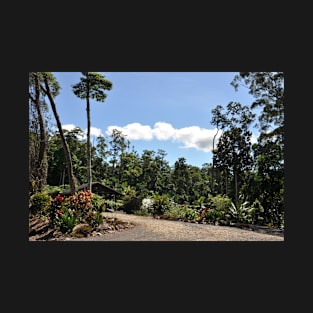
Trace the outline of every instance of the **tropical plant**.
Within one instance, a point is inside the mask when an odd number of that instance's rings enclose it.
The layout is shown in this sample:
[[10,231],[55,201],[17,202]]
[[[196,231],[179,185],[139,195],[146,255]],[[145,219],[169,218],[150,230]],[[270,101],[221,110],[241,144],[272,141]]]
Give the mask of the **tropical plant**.
[[[253,223],[253,214],[256,209],[255,207],[250,206],[248,201],[240,201],[240,205],[236,205],[233,201],[228,207],[228,212],[224,215],[232,221],[230,222],[245,223]],[[239,197],[242,198],[242,197],[243,196]]]
[[161,215],[167,210],[168,210],[169,199],[167,195],[163,195],[155,194],[153,196],[153,214],[160,215]]
[[73,211],[65,206],[64,206],[62,210],[59,210],[55,216],[55,218],[53,221],[53,223],[56,227],[58,229],[63,233],[67,234],[71,233],[73,229],[78,223],[77,214],[76,216],[75,211]]

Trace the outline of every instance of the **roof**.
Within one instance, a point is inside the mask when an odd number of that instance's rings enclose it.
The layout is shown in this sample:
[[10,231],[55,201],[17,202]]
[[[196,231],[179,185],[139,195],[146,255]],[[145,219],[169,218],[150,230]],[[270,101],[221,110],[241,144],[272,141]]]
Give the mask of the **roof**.
[[[123,194],[114,189],[107,186],[101,183],[97,182],[92,182],[92,192],[100,195],[103,194],[110,194],[119,195],[123,196]],[[77,191],[82,190],[87,190],[88,182],[77,187],[76,188]],[[63,195],[69,195],[70,193],[70,189],[67,189],[62,192]]]

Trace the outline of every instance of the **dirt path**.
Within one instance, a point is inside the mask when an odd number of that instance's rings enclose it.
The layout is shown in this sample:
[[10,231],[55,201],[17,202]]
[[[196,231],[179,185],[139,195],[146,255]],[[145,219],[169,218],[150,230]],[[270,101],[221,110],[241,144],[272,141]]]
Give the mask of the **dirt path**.
[[234,227],[220,226],[209,225],[159,219],[151,217],[133,215],[120,212],[116,212],[110,213],[108,212],[104,214],[110,217],[114,217],[120,220],[133,223],[135,226],[131,228],[105,234],[101,236],[95,236],[84,238],[77,238],[69,239],[69,241],[284,241],[284,236],[266,234]]

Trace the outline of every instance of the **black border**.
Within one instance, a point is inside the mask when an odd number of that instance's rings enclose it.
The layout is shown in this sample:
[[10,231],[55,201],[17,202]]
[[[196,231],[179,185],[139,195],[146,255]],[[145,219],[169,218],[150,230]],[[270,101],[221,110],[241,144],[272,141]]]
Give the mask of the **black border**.
[[[57,37],[52,41],[43,35],[41,46],[41,53],[36,53],[36,46],[27,44],[20,52],[20,57],[14,60],[14,70],[8,76],[7,103],[8,115],[12,117],[11,124],[15,129],[14,137],[7,138],[8,156],[11,171],[3,187],[10,190],[10,200],[7,208],[10,221],[7,226],[13,239],[9,241],[11,261],[15,276],[25,277],[24,287],[33,287],[41,296],[40,285],[47,275],[59,286],[65,285],[69,279],[71,286],[81,283],[79,277],[85,282],[94,281],[109,277],[103,284],[103,291],[113,281],[119,281],[119,290],[123,292],[123,284],[129,279],[131,283],[149,281],[149,284],[160,283],[166,291],[168,281],[185,284],[185,280],[191,277],[190,289],[203,289],[199,285],[195,286],[193,282],[213,283],[224,282],[218,286],[223,294],[240,291],[234,289],[240,288],[252,295],[251,287],[257,293],[267,288],[267,292],[284,292],[288,277],[285,266],[293,268],[293,259],[303,239],[298,228],[303,218],[296,209],[303,205],[298,197],[303,193],[303,188],[298,181],[301,177],[296,167],[301,165],[297,160],[296,148],[298,143],[292,139],[303,117],[303,111],[299,113],[299,107],[302,103],[298,99],[299,95],[294,87],[299,84],[297,76],[291,68],[291,62],[284,54],[287,48],[280,42],[265,40],[261,42],[256,38],[246,41],[248,35],[229,30],[229,35],[222,34],[212,35],[215,29],[202,33],[201,38],[190,35],[187,39],[183,33],[169,35],[165,42],[165,32],[156,37],[143,36],[139,38],[128,33],[110,40],[103,33],[103,44],[92,44],[92,38],[87,36],[82,39],[70,32],[63,34],[63,40]],[[285,75],[286,117],[286,217],[285,240],[281,242],[136,242],[129,243],[91,242],[70,243],[66,242],[28,242],[27,188],[28,182],[28,147],[27,134],[28,110],[27,105],[28,71],[87,71],[107,72],[116,71],[217,71],[283,71]],[[205,291],[201,290],[199,298],[200,302],[205,302]],[[228,291],[228,285],[235,281],[237,286],[231,285],[232,291]],[[66,275],[65,270],[72,273],[71,279]],[[208,307],[215,301],[211,298]],[[173,288],[180,288],[173,282]],[[277,288],[273,288],[271,284],[277,284]],[[17,158],[10,158],[13,153]],[[131,292],[129,285],[126,292]],[[95,290],[96,286],[90,287]]]

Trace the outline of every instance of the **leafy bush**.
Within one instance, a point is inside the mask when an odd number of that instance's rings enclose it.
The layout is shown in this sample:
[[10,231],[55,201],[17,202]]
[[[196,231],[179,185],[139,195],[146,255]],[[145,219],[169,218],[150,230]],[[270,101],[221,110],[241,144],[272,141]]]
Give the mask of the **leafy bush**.
[[141,196],[131,195],[125,195],[124,197],[122,206],[119,208],[121,209],[127,213],[133,213],[136,211],[140,209],[142,202],[142,198]]
[[224,215],[222,211],[218,209],[209,209],[205,211],[204,221],[210,224],[214,224],[222,219],[223,219]]
[[45,215],[50,206],[51,199],[50,195],[46,193],[37,192],[31,196],[30,199],[30,205],[29,210],[32,215],[40,213]]
[[169,199],[167,195],[163,195],[155,194],[153,196],[153,205],[152,203],[153,209],[153,214],[161,215],[170,208],[168,207],[169,203]]
[[87,217],[86,217],[85,221],[93,228],[94,228],[100,225],[103,221],[103,217],[101,213],[101,212],[96,211],[94,210],[90,210]]
[[56,227],[63,233],[67,234],[71,233],[74,227],[78,224],[78,220],[76,215],[74,211],[65,207],[62,208],[64,209],[59,210],[55,216],[55,218],[53,222]]
[[93,210],[94,210],[101,213],[102,212],[104,212],[106,208],[106,205],[104,200],[103,197],[97,194],[94,193],[93,192],[91,201]]
[[180,210],[178,217],[179,219],[188,220],[194,221],[199,219],[200,217],[200,212],[198,210],[191,208],[186,205],[185,205],[181,207]]
[[[45,188],[45,192],[49,194],[54,197],[55,196],[60,193],[62,193],[62,191],[67,187],[63,186],[62,187],[60,186],[53,186],[47,185]],[[69,189],[69,184],[68,187]]]
[[162,214],[164,215],[171,218],[177,219],[181,216],[182,206],[176,203],[171,199],[170,199],[168,204],[167,207],[168,209]]
[[82,224],[87,223],[93,228],[99,225],[103,222],[103,218],[101,208],[101,200],[99,196],[95,196],[89,189],[85,191],[80,191],[73,195],[66,197],[60,194],[53,198],[51,202],[50,209],[50,217],[53,223],[61,232],[66,233],[70,233],[77,224]]
[[208,197],[208,207],[212,209],[216,209],[223,212],[227,211],[229,206],[231,205],[231,199],[228,197],[224,195],[218,195],[214,196],[210,195]]
[[253,215],[254,208],[250,207],[248,201],[239,204],[237,208],[233,202],[231,202],[231,204],[228,208],[228,213],[226,213],[226,217],[231,218],[229,219],[233,222],[244,223],[252,223],[253,217],[252,213]]
[[118,210],[121,209],[124,203],[124,200],[117,200],[105,199],[103,203],[102,210],[104,211],[108,209]]
[[264,209],[262,205],[258,199],[257,199],[252,203],[251,208],[251,223],[256,224],[262,224],[264,219],[263,215],[264,211]]

